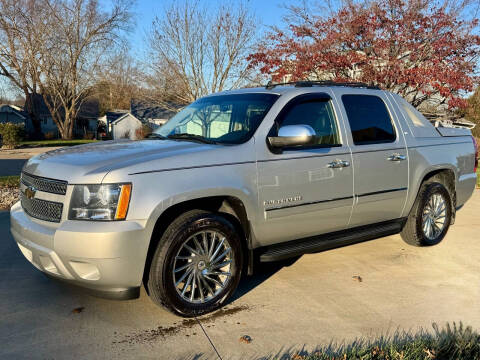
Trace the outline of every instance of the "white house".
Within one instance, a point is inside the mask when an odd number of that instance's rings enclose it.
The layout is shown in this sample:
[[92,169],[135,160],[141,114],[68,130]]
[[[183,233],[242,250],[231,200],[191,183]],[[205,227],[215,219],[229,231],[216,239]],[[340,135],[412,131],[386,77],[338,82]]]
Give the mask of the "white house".
[[113,135],[113,139],[117,139],[128,138],[134,140],[138,139],[136,134],[137,130],[142,129],[143,123],[129,112],[128,112],[114,120],[111,124],[111,134]]

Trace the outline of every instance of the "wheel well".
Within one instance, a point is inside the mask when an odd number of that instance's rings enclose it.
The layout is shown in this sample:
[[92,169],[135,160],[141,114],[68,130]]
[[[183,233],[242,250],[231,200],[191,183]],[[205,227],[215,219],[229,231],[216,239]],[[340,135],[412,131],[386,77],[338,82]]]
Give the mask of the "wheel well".
[[441,170],[436,170],[429,173],[423,178],[422,184],[432,182],[438,182],[445,185],[451,196],[452,208],[452,217],[451,224],[453,224],[455,220],[456,210],[456,189],[455,174],[452,170],[448,169],[439,169]]
[[237,228],[241,235],[246,240],[243,242],[245,255],[248,255],[247,251],[249,247],[248,240],[249,242],[250,227],[247,215],[243,202],[239,198],[228,196],[216,196],[190,200],[173,205],[164,211],[156,221],[152,234],[147,254],[143,277],[144,285],[148,293],[147,286],[150,266],[158,243],[167,227],[179,216],[187,211],[195,209],[205,210],[220,213],[229,219]]
[[439,169],[441,170],[436,170],[431,172],[426,175],[425,176],[422,182],[422,183],[429,182],[439,182],[443,184],[447,187],[450,192],[450,193],[454,195],[456,191],[455,188],[455,175],[453,171],[449,169]]

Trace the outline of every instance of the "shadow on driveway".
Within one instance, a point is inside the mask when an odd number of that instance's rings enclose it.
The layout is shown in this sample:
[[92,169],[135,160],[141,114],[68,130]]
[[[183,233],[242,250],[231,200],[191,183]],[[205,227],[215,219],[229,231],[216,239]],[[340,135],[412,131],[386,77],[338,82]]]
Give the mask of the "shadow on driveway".
[[238,287],[236,292],[228,302],[228,304],[233,302],[242,297],[252,290],[259,286],[283,268],[292,266],[301,256],[291,258],[280,261],[265,263],[260,263],[257,261],[254,268],[254,274],[251,276],[243,276]]

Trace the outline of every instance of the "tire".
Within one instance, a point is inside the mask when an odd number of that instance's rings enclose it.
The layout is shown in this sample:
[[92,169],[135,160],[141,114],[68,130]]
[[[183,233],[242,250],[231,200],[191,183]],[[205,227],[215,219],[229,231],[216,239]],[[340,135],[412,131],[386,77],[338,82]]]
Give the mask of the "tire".
[[[438,182],[427,182],[422,185],[402,231],[401,236],[406,243],[416,246],[430,246],[435,245],[442,241],[446,234],[452,221],[452,202],[450,193],[444,185]],[[444,212],[438,217],[438,221],[444,220],[443,225],[436,221],[437,217],[429,210],[435,202],[439,203],[439,199],[443,200],[445,207]],[[425,229],[425,223],[429,221],[432,225],[434,222],[440,229],[430,225],[431,232],[428,231],[428,224]]]
[[[240,233],[232,222],[218,214],[201,210],[192,210],[181,215],[168,226],[160,240],[155,251],[149,271],[148,288],[149,294],[153,302],[164,307],[175,314],[185,317],[193,317],[210,312],[224,305],[237,288],[241,276],[243,264],[243,251]],[[222,264],[226,266],[219,268],[214,268]],[[217,275],[221,273],[231,275]],[[221,238],[225,239],[222,244]]]

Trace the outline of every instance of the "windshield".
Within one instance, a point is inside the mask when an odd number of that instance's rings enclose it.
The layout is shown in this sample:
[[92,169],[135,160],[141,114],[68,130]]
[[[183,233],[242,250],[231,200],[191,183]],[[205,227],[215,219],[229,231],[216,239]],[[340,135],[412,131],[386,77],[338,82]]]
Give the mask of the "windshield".
[[253,134],[279,95],[273,94],[257,93],[253,94],[242,94],[211,96],[199,99],[183,109],[154,133],[160,136],[175,139],[195,140],[213,143],[230,144],[238,144],[247,141]]

